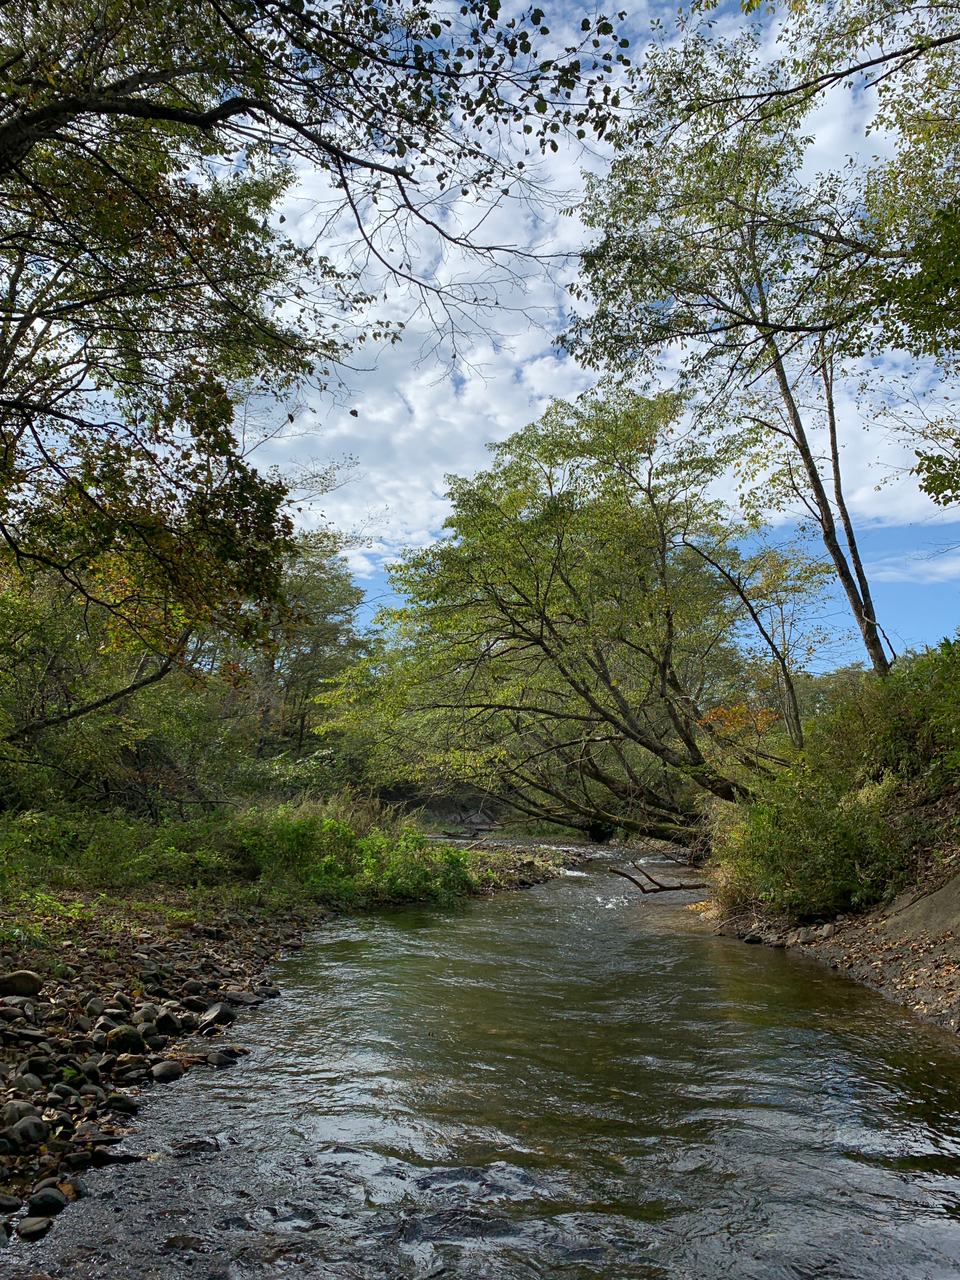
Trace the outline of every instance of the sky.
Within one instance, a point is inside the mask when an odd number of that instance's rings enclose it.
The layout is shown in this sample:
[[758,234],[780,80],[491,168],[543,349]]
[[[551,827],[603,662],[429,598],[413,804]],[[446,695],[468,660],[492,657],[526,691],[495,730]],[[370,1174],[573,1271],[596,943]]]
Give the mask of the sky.
[[[369,351],[341,371],[342,391],[309,396],[292,435],[261,447],[260,462],[287,466],[310,459],[354,459],[346,484],[306,507],[301,518],[307,526],[326,521],[360,537],[347,556],[355,578],[367,595],[366,618],[391,598],[383,569],[406,547],[421,547],[440,536],[449,508],[444,477],[449,473],[468,475],[488,464],[487,443],[501,440],[540,416],[552,397],[574,398],[595,386],[596,376],[556,349],[556,338],[566,325],[569,303],[565,286],[576,274],[576,254],[588,237],[576,216],[560,217],[559,207],[575,204],[584,169],[602,173],[607,157],[567,147],[554,157],[544,175],[556,193],[551,205],[535,208],[506,203],[485,222],[484,235],[494,242],[554,254],[549,272],[527,261],[496,288],[500,306],[476,317],[455,360],[449,346],[436,347],[434,323],[401,288],[392,288],[378,300],[378,314],[406,322],[403,342]],[[920,493],[909,471],[913,451],[880,429],[865,435],[851,407],[844,454],[849,501],[875,591],[879,619],[898,651],[934,643],[960,626],[960,508],[943,511]],[[817,142],[807,162],[813,168],[831,167],[857,151],[883,152],[883,137],[863,137],[871,102],[842,94],[827,102],[812,120]],[[283,211],[294,236],[309,241],[316,233],[316,202],[324,194],[319,176],[305,172]],[[474,269],[467,261],[439,264],[428,244],[420,267],[453,275]],[[647,30],[644,15],[636,9],[631,22],[639,43]],[[577,8],[568,4],[560,11],[568,21],[578,21]],[[837,628],[849,627],[839,611]]]

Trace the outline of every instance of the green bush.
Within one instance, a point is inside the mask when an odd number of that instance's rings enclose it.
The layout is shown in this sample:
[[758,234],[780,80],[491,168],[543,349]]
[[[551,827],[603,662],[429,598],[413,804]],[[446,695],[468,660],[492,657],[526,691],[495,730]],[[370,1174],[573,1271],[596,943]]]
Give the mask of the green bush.
[[752,802],[718,822],[714,855],[720,869],[721,896],[729,906],[751,901],[798,916],[825,915],[889,899],[916,874],[918,855],[942,834],[943,814],[926,820],[924,807],[958,789],[960,782],[960,643],[946,640],[936,648],[900,659],[885,680],[868,673],[841,689],[807,727],[806,751],[794,765],[767,783]]
[[126,815],[27,813],[5,816],[0,822],[0,893],[47,887],[100,890],[127,889],[153,884],[177,887],[258,886],[271,893],[292,894],[318,901],[357,906],[413,901],[447,902],[476,888],[463,851],[432,842],[394,811],[362,802],[353,806],[355,821],[350,822],[352,800],[342,797],[335,802],[278,805],[163,824],[160,828]]

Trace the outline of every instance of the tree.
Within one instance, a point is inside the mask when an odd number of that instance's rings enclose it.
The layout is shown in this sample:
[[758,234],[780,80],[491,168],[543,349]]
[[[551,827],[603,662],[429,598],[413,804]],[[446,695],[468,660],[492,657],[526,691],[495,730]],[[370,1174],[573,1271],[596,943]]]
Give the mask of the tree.
[[572,47],[557,58],[539,58],[532,42],[547,36],[542,13],[500,23],[497,3],[472,0],[454,15],[419,4],[321,6],[264,0],[148,4],[137,0],[11,0],[0,12],[0,194],[5,216],[0,239],[0,534],[16,566],[54,571],[163,657],[181,650],[184,631],[231,626],[243,637],[270,626],[283,610],[281,560],[291,545],[285,486],[277,476],[261,476],[244,455],[236,417],[240,403],[274,407],[310,378],[321,380],[365,332],[354,313],[369,300],[356,269],[333,266],[314,246],[297,245],[270,219],[298,164],[325,171],[340,214],[353,218],[353,240],[383,259],[384,238],[406,218],[450,236],[440,203],[451,190],[475,189],[482,199],[523,174],[504,157],[499,134],[510,129],[549,149],[560,129],[602,130],[614,98],[603,82],[619,53],[611,22],[600,18],[581,39],[592,55],[586,65]]
[[590,179],[582,217],[599,234],[583,256],[583,272],[573,291],[590,305],[574,322],[563,343],[583,361],[630,378],[662,371],[667,353],[678,368],[680,389],[697,394],[690,407],[721,436],[740,438],[739,468],[747,503],[756,511],[788,508],[815,527],[828,553],[874,669],[883,675],[890,665],[845,493],[841,462],[845,432],[842,391],[855,400],[870,384],[869,356],[876,336],[874,266],[883,248],[885,229],[873,230],[865,175],[855,169],[805,178],[801,173],[810,140],[802,136],[803,114],[788,109],[741,124],[706,111],[679,118],[674,93],[680,63],[686,75],[696,53],[699,79],[708,97],[736,84],[755,53],[751,38],[715,49],[704,44],[648,61],[639,118],[616,134],[617,157],[609,175]]
[[330,531],[300,536],[284,561],[282,587],[290,611],[266,639],[243,643],[233,628],[205,630],[184,638],[180,651],[163,659],[113,628],[110,612],[97,608],[55,573],[35,571],[26,577],[7,568],[0,581],[0,807],[34,807],[41,798],[146,812],[155,820],[171,807],[206,805],[245,793],[285,791],[295,772],[283,770],[285,758],[296,759],[320,713],[313,699],[360,651],[353,613],[361,596],[339,554],[341,541]]
[[769,553],[743,554],[736,531],[707,493],[722,464],[697,441],[672,438],[679,404],[671,395],[649,400],[631,396],[618,404],[554,405],[543,420],[494,448],[494,467],[470,479],[451,478],[449,537],[407,557],[391,576],[408,603],[388,616],[395,630],[393,654],[379,656],[348,683],[346,719],[355,723],[379,703],[375,732],[395,759],[408,759],[423,777],[472,782],[493,788],[519,810],[591,829],[606,825],[692,845],[699,839],[703,797],[736,802],[781,759],[783,719],[767,681],[750,682],[745,633],[770,641],[765,662],[775,664],[791,690],[794,648],[771,620],[757,632],[754,627],[783,591],[796,593],[802,573],[775,569]]
[[[716,0],[697,0],[679,16],[684,38],[651,53],[651,100],[661,97],[664,63],[668,63],[677,126],[699,116],[711,128],[763,133],[772,122],[806,114],[828,103],[841,114],[848,106],[834,91],[846,90],[874,109],[867,131],[882,132],[896,154],[886,163],[873,156],[863,194],[866,214],[857,247],[864,276],[863,304],[872,312],[881,342],[940,359],[953,356],[960,345],[960,327],[957,323],[957,261],[960,250],[960,223],[957,218],[958,122],[955,85],[960,71],[960,11],[954,3],[880,5],[871,0],[846,0],[834,6],[797,0],[764,7],[756,0],[744,0],[740,7],[754,25],[751,31],[732,40],[716,35],[711,16]],[[736,69],[736,75],[702,75],[705,59]],[[636,101],[642,117],[646,95],[638,79]]]

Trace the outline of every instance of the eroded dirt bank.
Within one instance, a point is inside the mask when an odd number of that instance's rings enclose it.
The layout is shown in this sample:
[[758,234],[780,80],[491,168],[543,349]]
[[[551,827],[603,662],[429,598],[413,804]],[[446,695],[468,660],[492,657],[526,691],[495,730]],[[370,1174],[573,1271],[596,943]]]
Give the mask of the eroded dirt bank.
[[747,942],[794,948],[868,986],[923,1018],[960,1033],[960,874],[932,892],[914,887],[900,895],[893,903],[862,916],[838,918],[816,926],[800,927],[754,915],[742,915],[716,925],[718,932],[737,935]]

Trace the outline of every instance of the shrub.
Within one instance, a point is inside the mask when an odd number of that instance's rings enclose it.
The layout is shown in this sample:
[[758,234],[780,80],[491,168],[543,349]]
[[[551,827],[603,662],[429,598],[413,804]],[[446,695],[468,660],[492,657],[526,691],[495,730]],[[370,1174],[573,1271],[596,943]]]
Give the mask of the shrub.
[[924,808],[956,790],[960,779],[960,644],[946,639],[936,648],[900,659],[885,680],[867,672],[840,690],[807,727],[807,746],[800,760],[764,786],[752,802],[718,820],[714,854],[720,869],[721,896],[728,906],[752,900],[800,917],[829,914],[890,898],[916,874],[918,855],[942,834],[943,813],[926,820]]
[[350,795],[331,801],[276,805],[230,813],[217,813],[157,827],[126,815],[26,813],[5,816],[0,823],[0,893],[47,886],[80,889],[127,889],[152,884],[181,887],[258,886],[270,893],[305,895],[317,901],[359,906],[414,901],[445,902],[476,888],[463,851],[436,844],[414,828],[410,818],[371,802],[358,802]]

